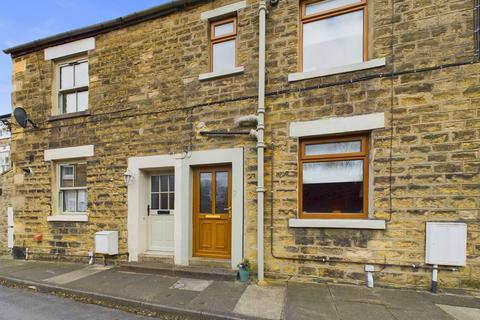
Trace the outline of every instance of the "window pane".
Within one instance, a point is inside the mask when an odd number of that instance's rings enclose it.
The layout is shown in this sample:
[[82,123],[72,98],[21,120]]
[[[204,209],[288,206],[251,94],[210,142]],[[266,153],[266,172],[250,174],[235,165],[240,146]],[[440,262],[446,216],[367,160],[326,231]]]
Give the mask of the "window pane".
[[151,176],[151,192],[159,192],[159,176]]
[[83,62],[75,65],[75,86],[78,87],[84,86],[88,86],[88,62]]
[[60,167],[61,175],[61,187],[73,187],[74,185],[74,167],[72,166],[62,166]]
[[231,40],[229,41],[222,42],[213,45],[213,72],[227,71],[231,70],[235,68],[235,40]]
[[344,153],[361,152],[361,141],[351,141],[347,142],[340,142],[317,144],[313,144],[305,145],[305,155],[309,156],[312,155],[323,155]]
[[161,175],[160,178],[160,191],[163,192],[168,192],[168,176],[166,175]]
[[363,60],[363,10],[354,12],[312,22],[304,24],[303,43],[303,71],[305,72],[340,66],[364,61]]
[[169,209],[168,204],[168,193],[161,193],[160,196],[160,209],[165,210]]
[[83,92],[78,92],[77,95],[78,102],[77,103],[77,110],[75,111],[83,111],[88,109],[88,91],[81,91]]
[[60,68],[60,87],[61,89],[65,89],[72,88],[74,85],[74,75],[73,66],[65,66]]
[[63,112],[66,113],[76,112],[76,93],[71,93],[63,96],[64,97],[63,108]]
[[174,193],[170,193],[169,196],[170,197],[169,200],[169,207],[172,211],[175,207],[174,196]]
[[232,23],[228,23],[220,25],[215,26],[214,29],[214,35],[215,37],[219,37],[224,35],[233,33],[234,31],[234,26],[233,21]]
[[151,193],[151,209],[159,209],[159,194],[157,193]]
[[63,211],[66,212],[76,212],[77,190],[69,190],[67,191],[62,191],[63,195]]
[[170,175],[169,178],[169,185],[170,191],[174,191],[175,189],[175,182],[174,175]]
[[86,187],[87,172],[87,168],[85,163],[83,164],[77,164],[76,167],[76,172],[75,187]]
[[212,213],[212,173],[208,172],[206,173],[200,173],[200,212],[203,213]]
[[86,212],[87,208],[87,192],[84,190],[79,190],[77,194],[78,194],[78,207],[77,211],[80,212]]
[[352,4],[358,3],[362,2],[359,0],[324,0],[326,1],[322,1],[306,5],[305,15],[310,15],[326,11]]
[[361,213],[363,209],[363,160],[351,160],[347,161],[337,161],[313,163],[303,163],[303,212],[308,213]]
[[216,213],[229,213],[224,209],[228,207],[228,172],[217,172],[216,175]]

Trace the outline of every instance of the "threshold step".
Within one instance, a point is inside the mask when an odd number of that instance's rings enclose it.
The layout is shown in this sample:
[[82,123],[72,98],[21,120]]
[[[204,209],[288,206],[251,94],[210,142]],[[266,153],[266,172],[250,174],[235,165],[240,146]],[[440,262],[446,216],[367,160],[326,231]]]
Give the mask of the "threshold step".
[[168,264],[154,263],[145,263],[131,262],[129,263],[123,263],[119,265],[120,270],[142,273],[153,274],[158,274],[179,277],[210,280],[233,281],[237,280],[237,271],[221,268],[217,268],[198,266],[181,266]]

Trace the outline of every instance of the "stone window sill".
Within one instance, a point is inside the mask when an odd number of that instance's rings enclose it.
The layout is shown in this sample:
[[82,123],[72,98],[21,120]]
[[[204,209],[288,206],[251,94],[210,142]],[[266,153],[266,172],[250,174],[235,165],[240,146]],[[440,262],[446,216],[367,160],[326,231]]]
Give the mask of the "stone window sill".
[[363,229],[386,230],[386,225],[385,220],[371,219],[289,219],[289,227],[297,228],[330,228],[353,229]]
[[292,82],[315,78],[325,76],[338,74],[369,69],[379,67],[385,66],[386,62],[385,58],[380,58],[358,63],[320,70],[308,72],[304,72],[292,73],[288,75],[288,81]]
[[55,115],[48,117],[48,121],[52,121],[59,120],[74,118],[88,116],[90,115],[90,111],[89,110],[85,110],[85,111],[76,112],[64,114]]
[[67,215],[56,215],[48,216],[47,219],[48,222],[88,222],[88,215],[84,214],[71,214]]
[[241,67],[237,67],[231,70],[219,72],[213,72],[201,74],[199,76],[199,80],[201,81],[215,79],[234,75],[243,73],[244,72],[244,68],[242,65]]

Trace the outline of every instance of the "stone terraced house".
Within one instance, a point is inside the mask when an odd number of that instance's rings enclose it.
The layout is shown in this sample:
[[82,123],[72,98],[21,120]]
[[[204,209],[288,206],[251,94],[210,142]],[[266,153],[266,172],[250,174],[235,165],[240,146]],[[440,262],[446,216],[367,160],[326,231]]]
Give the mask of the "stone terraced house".
[[375,284],[429,288],[433,267],[438,264],[438,282],[441,287],[475,289],[480,287],[480,70],[478,59],[478,5],[471,0],[273,0],[269,2],[250,0],[179,0],[120,18],[5,49],[13,61],[13,108],[22,107],[37,127],[12,124],[14,246],[27,249],[30,259],[87,260],[91,252],[102,253],[94,243],[97,231],[118,231],[118,261],[203,265],[235,269],[244,258],[251,260],[257,278],[293,279],[364,284],[372,269]]

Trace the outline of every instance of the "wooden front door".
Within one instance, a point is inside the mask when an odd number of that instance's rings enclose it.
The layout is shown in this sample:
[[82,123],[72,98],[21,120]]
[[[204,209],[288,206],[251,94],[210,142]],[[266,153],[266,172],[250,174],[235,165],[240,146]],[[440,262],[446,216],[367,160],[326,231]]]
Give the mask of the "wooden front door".
[[194,172],[193,197],[193,256],[226,259],[231,257],[231,170],[231,166],[220,166],[216,167],[209,167],[195,168]]

